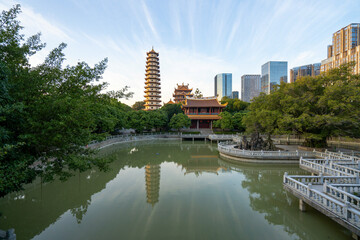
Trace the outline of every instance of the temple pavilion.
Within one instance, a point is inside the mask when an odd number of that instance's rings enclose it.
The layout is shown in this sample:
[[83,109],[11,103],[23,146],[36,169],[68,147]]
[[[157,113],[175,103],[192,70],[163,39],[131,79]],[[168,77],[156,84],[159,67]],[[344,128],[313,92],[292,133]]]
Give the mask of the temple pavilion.
[[184,85],[184,83],[182,83],[182,85],[177,84],[177,88],[174,89],[174,93],[173,95],[175,103],[184,102],[186,99],[186,97],[193,97],[192,91],[192,87],[191,89],[189,89],[189,85]]
[[206,129],[213,129],[213,121],[217,120],[221,118],[219,115],[226,106],[228,104],[220,104],[216,97],[196,98],[191,98],[187,97],[182,107],[184,112],[191,120],[191,124],[190,128],[195,129],[205,128]]
[[145,96],[144,94],[145,99],[144,102],[145,102],[144,106],[146,111],[159,109],[161,106],[160,76],[159,63],[159,53],[155,52],[153,48],[151,51],[147,52],[146,71],[145,76],[145,92],[144,90]]

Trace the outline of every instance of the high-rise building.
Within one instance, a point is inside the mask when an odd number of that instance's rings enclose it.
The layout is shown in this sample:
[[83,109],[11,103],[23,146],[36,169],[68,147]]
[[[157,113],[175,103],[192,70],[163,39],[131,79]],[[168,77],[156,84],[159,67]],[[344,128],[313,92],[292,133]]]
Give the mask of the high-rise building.
[[297,67],[290,69],[290,73],[289,82],[292,83],[293,83],[298,79],[302,77],[308,76],[312,76],[312,77],[320,75],[320,69],[321,63],[313,63],[315,64],[311,64]]
[[261,91],[267,94],[269,94],[273,89],[274,85],[280,84],[282,82],[286,82],[287,84],[287,65],[288,65],[286,61],[270,61],[262,65],[261,70]]
[[214,89],[215,95],[219,101],[225,96],[231,98],[232,92],[232,74],[230,73],[220,73],[222,74],[217,74],[214,79],[214,83],[215,87]]
[[337,68],[342,64],[350,62],[354,60],[356,64],[353,70],[355,74],[360,74],[360,23],[353,23],[339,30],[333,34],[332,41],[332,45],[327,46],[327,59],[321,61],[321,72],[325,72],[333,68]]
[[183,82],[182,85],[177,84],[177,88],[175,88],[173,96],[174,98],[175,103],[185,102],[186,97],[193,97],[192,91],[192,87],[190,90],[189,85],[189,84],[186,85],[185,86]]
[[160,80],[159,59],[159,53],[155,52],[153,48],[151,51],[147,52],[146,71],[145,76],[145,92],[144,90],[145,96],[144,94],[145,99],[144,102],[145,110],[152,110],[159,109],[161,106],[160,102],[161,102]]
[[252,75],[248,74],[250,75],[243,75],[241,78],[241,100],[246,102],[250,102],[252,98],[259,96],[259,95],[261,91],[261,76],[259,75]]
[[239,99],[239,92],[237,91],[232,91],[232,95],[231,98],[234,99]]

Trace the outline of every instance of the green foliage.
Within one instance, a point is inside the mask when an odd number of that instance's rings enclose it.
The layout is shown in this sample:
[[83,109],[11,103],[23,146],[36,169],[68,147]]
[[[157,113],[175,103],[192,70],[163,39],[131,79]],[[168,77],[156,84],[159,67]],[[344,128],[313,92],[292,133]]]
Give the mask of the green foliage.
[[174,115],[175,114],[184,113],[181,107],[181,103],[176,103],[178,104],[166,104],[160,109],[163,111],[167,114],[167,127],[169,124],[171,119]]
[[138,101],[136,102],[132,105],[132,109],[135,110],[144,110],[145,108],[144,104],[146,103],[143,101]]
[[165,128],[167,125],[167,114],[165,111],[161,110],[157,110],[149,111],[140,110],[138,111],[129,111],[126,115],[126,128],[130,128],[134,129],[138,132],[142,132],[146,130],[153,130],[151,129],[159,130]]
[[202,92],[197,88],[196,89],[194,93],[194,97],[197,98],[202,98],[203,96]]
[[224,130],[225,129],[233,129],[233,121],[231,113],[227,112],[223,111],[225,112],[222,112],[218,115],[222,118],[214,122],[214,127],[220,128]]
[[225,96],[225,97],[222,98],[221,103],[223,104],[227,103],[227,105],[225,109],[223,110],[232,113],[238,112],[246,110],[250,103],[245,102],[240,100],[241,99],[235,99],[229,98]]
[[16,5],[8,11],[3,11],[0,17],[0,140],[0,197],[11,191],[20,190],[22,185],[32,181],[37,174],[42,174],[43,180],[48,181],[57,177],[63,180],[72,175],[73,171],[83,171],[97,165],[100,169],[106,169],[107,161],[93,157],[93,151],[84,147],[93,139],[97,138],[98,133],[110,132],[125,125],[124,111],[129,108],[117,101],[121,98],[131,97],[132,93],[127,92],[127,87],[117,92],[101,93],[106,88],[106,83],[98,83],[107,65],[107,58],[91,68],[86,62],[80,62],[73,66],[62,67],[65,58],[63,52],[67,44],[61,43],[58,47],[51,51],[43,63],[35,67],[31,67],[28,61],[29,57],[44,47],[40,40],[40,34],[35,35],[26,40],[20,32],[22,28],[16,18],[20,11],[20,6]]
[[241,132],[244,132],[245,130],[245,126],[243,123],[243,119],[245,115],[246,117],[247,111],[245,111],[237,112],[232,115],[230,112],[225,111],[221,113],[218,115],[222,118],[214,122],[214,127],[219,128],[220,128],[223,130],[227,129],[232,130],[237,130]]
[[182,113],[174,114],[170,121],[169,126],[172,128],[178,129],[178,132],[181,128],[186,127],[190,127],[191,123],[191,120],[186,115]]
[[360,137],[360,76],[352,74],[353,63],[343,65],[339,68],[334,69],[325,74],[315,77],[305,77],[298,80],[292,84],[287,84],[283,83],[269,95],[261,95],[253,100],[249,108],[250,113],[243,119],[248,131],[253,132],[270,133],[290,133],[299,135],[303,135],[306,139],[305,145],[312,147],[322,147],[326,146],[326,139],[331,136],[339,136]]

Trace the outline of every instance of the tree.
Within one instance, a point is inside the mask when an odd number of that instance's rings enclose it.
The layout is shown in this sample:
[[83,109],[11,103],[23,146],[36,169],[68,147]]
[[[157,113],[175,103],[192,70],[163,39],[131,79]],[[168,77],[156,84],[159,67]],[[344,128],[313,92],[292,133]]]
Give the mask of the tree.
[[221,118],[218,120],[214,122],[214,126],[217,127],[221,128],[223,130],[228,129],[232,130],[234,128],[233,123],[233,121],[231,113],[227,112],[221,112],[219,115]]
[[169,125],[171,119],[174,115],[175,114],[184,113],[181,107],[181,103],[176,103],[178,104],[166,104],[160,109],[163,111],[167,114],[167,121],[166,123],[167,127],[171,127]]
[[197,88],[196,89],[194,93],[194,97],[197,98],[202,98],[203,96],[202,92]]
[[290,133],[298,135],[303,135],[305,138],[305,145],[311,147],[325,147],[327,138],[333,136],[339,136],[360,137],[360,97],[358,93],[360,92],[360,76],[352,74],[354,63],[350,63],[343,65],[317,77],[305,77],[298,80],[292,84],[287,84],[283,83],[276,87],[274,91],[268,95],[261,94],[260,96],[254,99],[249,108],[250,112],[244,119],[248,131],[260,132],[269,134],[276,133]]
[[174,114],[170,121],[169,126],[172,128],[178,129],[179,132],[181,130],[179,129],[186,127],[190,127],[191,123],[191,121],[188,117],[188,116],[182,113],[178,113],[180,114]]
[[132,105],[132,109],[135,110],[144,110],[145,108],[144,104],[146,103],[143,101],[138,101],[136,102]]
[[7,11],[3,11],[0,17],[0,92],[0,197],[10,192],[20,190],[23,184],[32,181],[38,173],[44,181],[49,181],[57,177],[64,181],[76,171],[84,171],[97,165],[101,169],[106,169],[107,160],[94,157],[94,151],[84,147],[92,140],[98,137],[98,132],[113,130],[116,125],[117,117],[115,100],[124,97],[131,97],[126,88],[116,92],[109,92],[106,97],[102,92],[106,87],[107,83],[98,83],[107,65],[107,58],[101,61],[93,67],[84,62],[80,62],[73,66],[62,67],[64,56],[63,51],[67,44],[62,43],[56,48],[50,52],[43,63],[35,67],[31,67],[28,61],[29,57],[34,54],[45,46],[40,40],[40,34],[34,35],[25,41],[23,35],[19,32],[22,28],[16,18],[20,11],[20,4]]
[[246,110],[250,103],[245,102],[240,100],[241,99],[235,99],[229,98],[225,96],[225,97],[222,98],[221,103],[223,104],[227,103],[227,105],[225,109],[223,110],[232,113],[238,112]]
[[246,129],[246,127],[244,123],[243,122],[244,117],[246,116],[248,112],[247,111],[244,111],[240,112],[234,113],[233,117],[232,115],[232,120],[234,129],[241,131],[239,132],[244,132]]

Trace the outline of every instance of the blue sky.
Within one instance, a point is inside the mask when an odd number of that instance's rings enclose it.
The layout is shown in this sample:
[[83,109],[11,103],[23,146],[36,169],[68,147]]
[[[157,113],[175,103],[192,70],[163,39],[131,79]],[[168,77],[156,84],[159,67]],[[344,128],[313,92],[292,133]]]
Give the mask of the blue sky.
[[63,42],[68,44],[65,54],[67,59],[66,64],[74,64],[79,60],[94,64],[107,56],[109,60],[108,68],[104,75],[104,81],[109,83],[108,90],[116,90],[128,85],[135,94],[133,98],[123,102],[130,104],[143,99],[146,52],[153,46],[155,50],[160,52],[160,64],[162,88],[162,101],[168,102],[177,83],[189,83],[192,88],[198,88],[207,96],[214,96],[214,75],[224,72],[233,72],[233,91],[240,91],[240,79],[243,74],[260,74],[261,64],[271,60],[287,60],[289,69],[296,66],[318,62],[326,58],[326,46],[331,43],[332,33],[353,22],[360,22],[360,0],[223,0],[219,1],[201,0],[170,0],[166,1],[150,0],[130,0],[126,1],[112,0],[63,0],[59,1],[39,0],[0,0],[0,10],[6,10],[16,3],[21,3],[23,12],[20,16],[25,35],[29,36],[41,31],[43,41],[47,43],[47,47],[31,58],[31,63],[35,65],[42,62],[48,51]]

